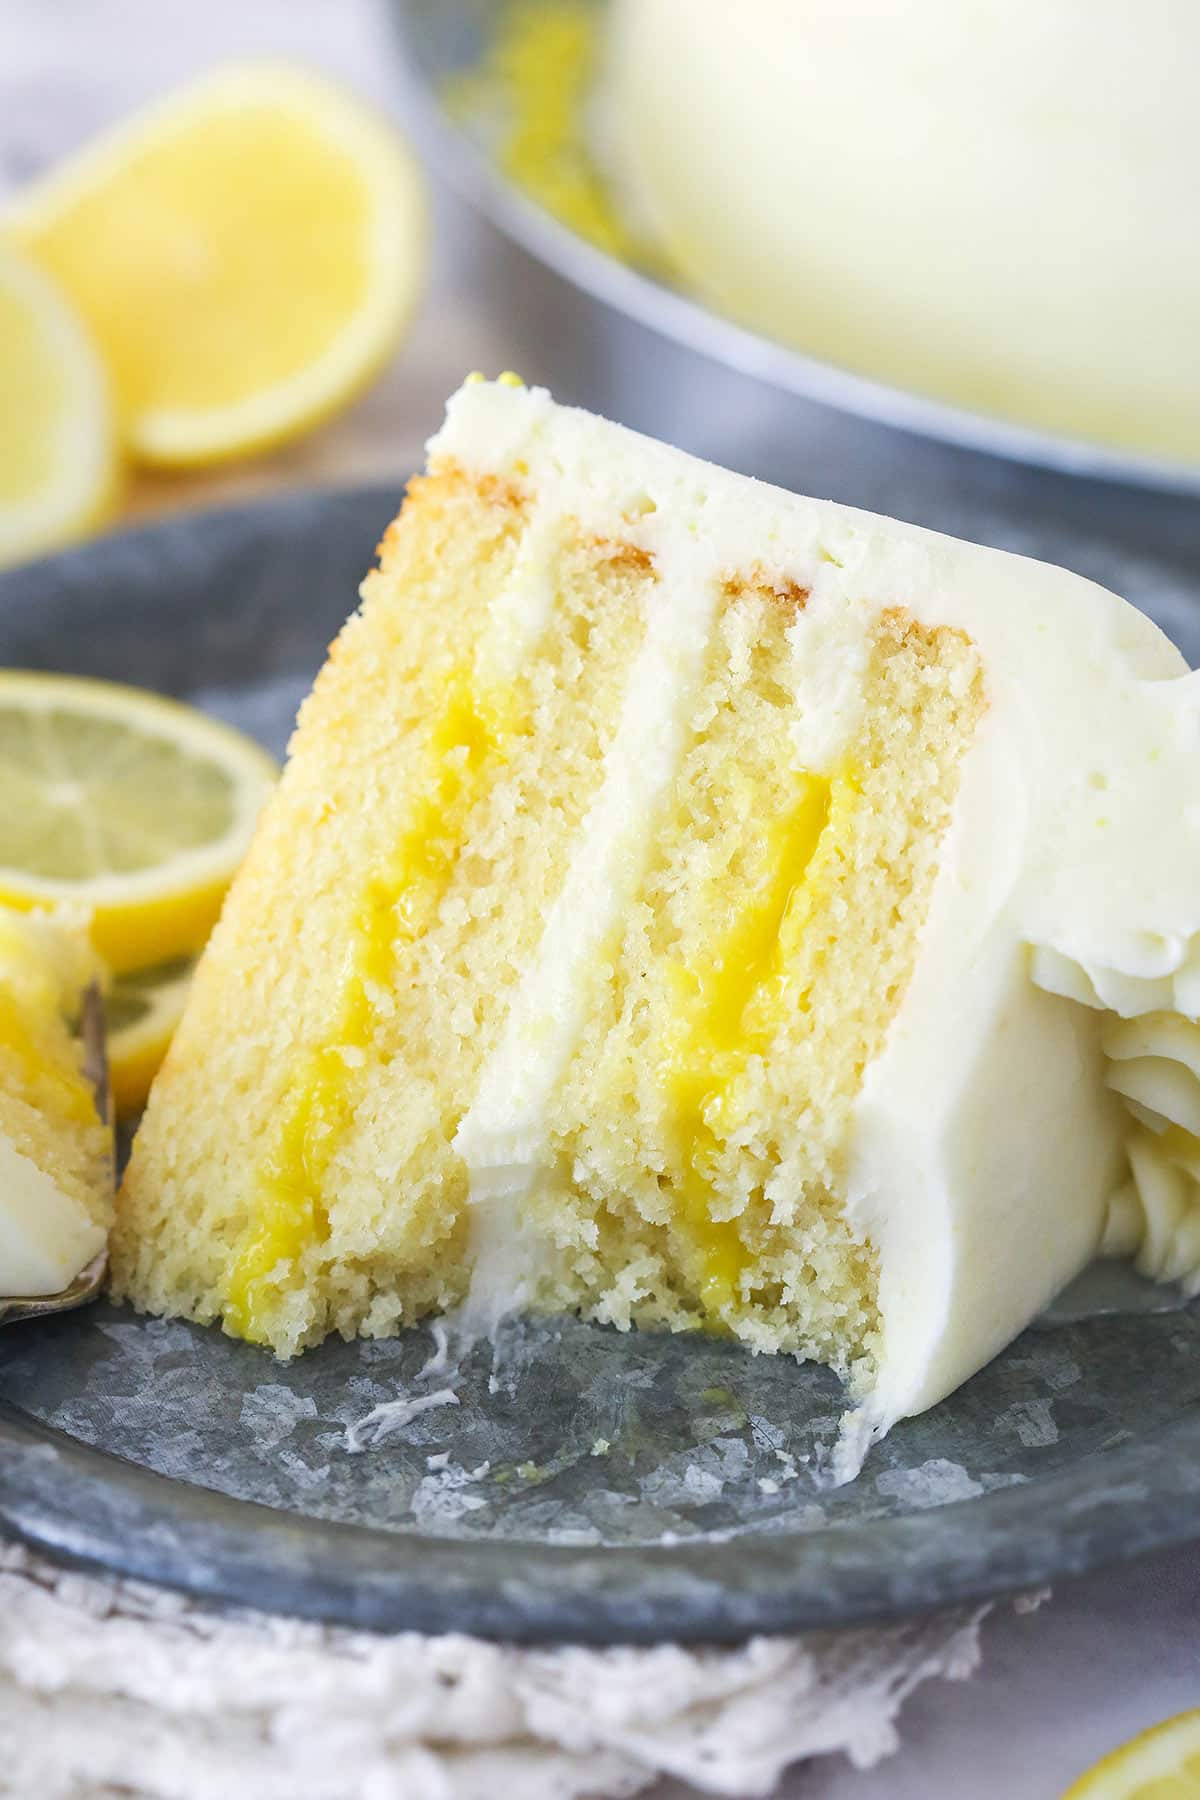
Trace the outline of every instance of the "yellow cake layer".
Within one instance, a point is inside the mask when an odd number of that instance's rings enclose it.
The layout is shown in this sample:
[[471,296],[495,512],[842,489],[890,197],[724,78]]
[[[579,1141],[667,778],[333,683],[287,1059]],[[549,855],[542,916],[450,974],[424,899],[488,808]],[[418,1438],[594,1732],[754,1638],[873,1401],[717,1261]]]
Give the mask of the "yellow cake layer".
[[98,1116],[95,1092],[84,1070],[82,1046],[76,1030],[83,989],[100,971],[83,930],[74,920],[22,914],[0,907],[0,1138],[54,1182],[59,1191],[97,1222],[107,1225],[111,1135]]
[[646,804],[646,831],[621,844],[620,749],[636,731],[644,676],[673,596],[647,550],[549,509],[530,482],[472,477],[449,462],[415,484],[300,719],[287,770],[198,973],[186,1015],[152,1095],[119,1202],[114,1289],[146,1309],[198,1317],[288,1355],[330,1333],[378,1335],[462,1299],[477,1272],[479,1196],[455,1138],[487,1079],[504,1075],[505,1021],[543,962],[547,915],[578,872],[605,805],[630,903],[571,983],[579,1030],[538,1119],[544,1167],[520,1206],[543,1244],[526,1302],[615,1321],[735,1332],[759,1348],[794,1348],[847,1369],[871,1353],[877,1326],[875,1253],[845,1223],[843,1150],[850,1107],[905,990],[964,751],[983,705],[975,654],[963,635],[883,614],[864,648],[861,723],[832,769],[799,769],[791,749],[803,670],[790,634],[808,595],[749,570],[729,572],[713,595],[693,688],[670,655],[663,666],[686,704],[674,775]]
[[[536,944],[543,896],[554,891],[600,767],[600,754],[644,626],[645,561],[566,529],[528,571],[521,553],[535,532],[528,499],[497,483],[470,483],[453,469],[414,484],[403,515],[381,545],[381,569],[364,584],[364,610],[348,624],[302,713],[288,768],[199,971],[187,1013],[153,1093],[122,1195],[114,1252],[116,1287],[150,1308],[224,1318],[228,1329],[290,1351],[333,1330],[380,1332],[458,1297],[464,1287],[462,1209],[467,1183],[449,1143],[502,1017],[503,990]],[[483,651],[490,606],[535,578],[555,599],[552,626],[519,668]]]
[[895,614],[881,618],[862,677],[866,701],[858,733],[825,777],[791,767],[790,607],[771,591],[749,587],[728,596],[696,708],[697,722],[655,840],[655,857],[553,1111],[553,1150],[570,1180],[539,1195],[539,1204],[573,1220],[572,1299],[617,1322],[720,1325],[760,1348],[789,1348],[842,1367],[874,1345],[877,1271],[872,1247],[855,1239],[843,1216],[849,1119],[865,1068],[879,1052],[910,975],[956,787],[959,759],[983,707],[974,649],[956,632],[926,630]]

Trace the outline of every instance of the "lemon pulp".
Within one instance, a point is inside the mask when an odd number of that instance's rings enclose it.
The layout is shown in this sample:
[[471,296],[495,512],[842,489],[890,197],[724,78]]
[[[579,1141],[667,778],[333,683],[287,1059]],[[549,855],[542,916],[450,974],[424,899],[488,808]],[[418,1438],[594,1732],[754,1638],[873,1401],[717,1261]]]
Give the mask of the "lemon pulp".
[[69,296],[105,355],[129,447],[138,458],[173,466],[209,462],[285,440],[349,400],[393,349],[414,307],[426,264],[424,194],[420,171],[398,134],[332,83],[285,65],[245,65],[212,74],[105,137],[18,197],[7,220],[10,234]]
[[53,484],[60,451],[61,420],[70,403],[68,376],[55,346],[39,328],[20,294],[0,285],[0,390],[5,400],[5,431],[0,437],[0,506],[9,507],[24,503]]
[[108,378],[82,325],[52,281],[31,263],[0,243],[0,392],[4,402],[0,420],[0,567],[77,537],[109,513],[120,485],[115,422],[111,412]]
[[[72,294],[108,354],[122,417],[134,418],[151,406],[170,410],[215,409],[235,403],[249,391],[281,382],[322,355],[339,325],[361,305],[371,277],[366,254],[370,238],[367,198],[351,161],[334,156],[299,115],[248,104],[206,120],[203,161],[187,133],[133,156],[122,180],[84,194],[36,238],[37,259]],[[245,296],[249,291],[271,319],[270,332],[246,333]],[[291,200],[291,230],[264,231],[264,222]],[[298,219],[306,207],[322,221],[320,241],[305,238]],[[154,303],[129,316],[130,291],[154,295]],[[309,297],[303,308],[293,304],[297,290]],[[314,280],[313,255],[319,256],[319,278]]]
[[87,907],[92,945],[114,972],[141,969],[201,949],[218,915],[226,888],[246,848],[275,771],[269,757],[243,735],[192,709],[146,692],[105,682],[0,670],[0,784],[7,802],[0,812],[0,902],[21,911],[66,902]]
[[115,1111],[119,1117],[129,1117],[141,1109],[181,1018],[195,964],[193,959],[187,956],[118,977],[106,995],[105,1004],[111,1089]]

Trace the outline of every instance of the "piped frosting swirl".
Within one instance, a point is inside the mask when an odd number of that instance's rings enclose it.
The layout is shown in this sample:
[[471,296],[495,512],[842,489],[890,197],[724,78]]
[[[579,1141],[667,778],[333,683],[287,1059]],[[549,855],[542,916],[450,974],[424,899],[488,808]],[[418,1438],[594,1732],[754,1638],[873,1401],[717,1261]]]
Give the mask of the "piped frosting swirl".
[[1033,953],[1033,975],[1039,986],[1108,1013],[1100,1037],[1106,1061],[1106,1085],[1121,1099],[1130,1119],[1127,1175],[1110,1198],[1100,1251],[1108,1257],[1132,1257],[1140,1273],[1157,1280],[1179,1282],[1190,1298],[1200,1293],[1200,938],[1161,943],[1145,972],[1087,969],[1056,952],[1040,948]]

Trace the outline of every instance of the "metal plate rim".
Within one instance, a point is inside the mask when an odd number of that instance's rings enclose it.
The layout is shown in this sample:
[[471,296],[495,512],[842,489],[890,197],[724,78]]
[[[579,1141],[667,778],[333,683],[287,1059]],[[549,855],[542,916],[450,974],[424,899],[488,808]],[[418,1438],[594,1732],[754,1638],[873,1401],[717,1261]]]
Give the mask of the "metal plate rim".
[[[1032,1483],[1005,1488],[921,1513],[873,1522],[871,1562],[855,1571],[852,1527],[833,1526],[814,1534],[732,1540],[747,1577],[739,1588],[707,1573],[715,1543],[711,1537],[668,1545],[594,1547],[406,1535],[294,1514],[171,1478],[84,1444],[0,1401],[0,1525],[19,1542],[71,1565],[167,1587],[220,1609],[247,1609],[373,1632],[454,1633],[525,1644],[583,1643],[600,1645],[713,1642],[892,1623],[940,1608],[981,1603],[1195,1541],[1200,1489],[1200,1417],[1088,1459],[1096,1479],[1080,1494],[1080,1462]],[[940,1561],[933,1520],[971,1507],[974,1554]],[[912,1582],[882,1602],[876,1578],[881,1550]],[[1004,1556],[980,1554],[993,1535]]]

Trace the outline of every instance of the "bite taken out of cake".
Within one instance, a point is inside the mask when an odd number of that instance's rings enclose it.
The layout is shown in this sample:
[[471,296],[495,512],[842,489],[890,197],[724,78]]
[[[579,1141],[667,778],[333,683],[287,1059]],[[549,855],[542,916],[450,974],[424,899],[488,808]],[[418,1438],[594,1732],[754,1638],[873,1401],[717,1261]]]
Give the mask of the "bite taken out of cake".
[[287,767],[195,980],[186,1015],[154,1090],[118,1204],[113,1285],[140,1308],[212,1322],[288,1357],[330,1333],[383,1335],[439,1309],[484,1332],[508,1312],[574,1310],[618,1326],[709,1330],[834,1366],[857,1404],[847,1467],[872,1435],[943,1397],[1005,1345],[1106,1242],[1158,1273],[1200,1280],[1200,682],[1154,625],[1118,597],[1066,572],[741,479],[504,380],[461,389],[301,716]]
[[0,1299],[39,1298],[61,1292],[103,1248],[112,1216],[112,1133],[98,1111],[97,1095],[85,1066],[85,1051],[77,1029],[87,987],[100,981],[100,965],[89,945],[86,922],[63,910],[22,913],[0,905]]

